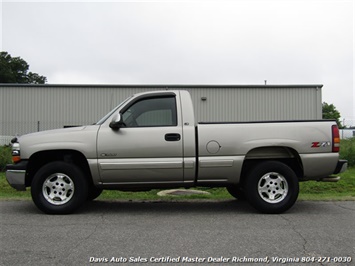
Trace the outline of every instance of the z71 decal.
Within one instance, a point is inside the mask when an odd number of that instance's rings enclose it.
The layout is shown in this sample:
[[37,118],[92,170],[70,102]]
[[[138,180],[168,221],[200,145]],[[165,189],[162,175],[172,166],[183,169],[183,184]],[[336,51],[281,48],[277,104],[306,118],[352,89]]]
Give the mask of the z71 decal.
[[311,148],[315,148],[324,147],[331,146],[331,142],[329,141],[321,141],[319,142],[312,142],[312,144]]

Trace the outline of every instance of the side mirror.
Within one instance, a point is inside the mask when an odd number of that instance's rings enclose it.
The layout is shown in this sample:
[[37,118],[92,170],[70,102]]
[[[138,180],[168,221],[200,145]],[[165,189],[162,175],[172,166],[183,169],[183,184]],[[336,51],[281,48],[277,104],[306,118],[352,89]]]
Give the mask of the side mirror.
[[122,119],[122,115],[119,113],[118,113],[114,115],[109,125],[113,130],[118,130],[123,126],[124,126],[123,120]]

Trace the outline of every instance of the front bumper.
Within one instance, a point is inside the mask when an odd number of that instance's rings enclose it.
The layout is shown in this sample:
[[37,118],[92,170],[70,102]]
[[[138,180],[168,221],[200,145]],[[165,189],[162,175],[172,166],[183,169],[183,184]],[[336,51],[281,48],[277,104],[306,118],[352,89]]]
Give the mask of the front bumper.
[[16,190],[25,191],[26,189],[25,176],[26,178],[26,170],[28,162],[29,161],[22,161],[16,164],[8,164],[6,167],[6,178],[11,187],[15,188]]

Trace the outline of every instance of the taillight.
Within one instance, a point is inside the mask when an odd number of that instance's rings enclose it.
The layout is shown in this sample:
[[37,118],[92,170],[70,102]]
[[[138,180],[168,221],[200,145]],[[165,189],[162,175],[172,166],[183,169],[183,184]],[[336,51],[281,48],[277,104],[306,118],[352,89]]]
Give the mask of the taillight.
[[332,152],[339,152],[340,148],[340,137],[339,130],[337,125],[333,125],[332,128]]

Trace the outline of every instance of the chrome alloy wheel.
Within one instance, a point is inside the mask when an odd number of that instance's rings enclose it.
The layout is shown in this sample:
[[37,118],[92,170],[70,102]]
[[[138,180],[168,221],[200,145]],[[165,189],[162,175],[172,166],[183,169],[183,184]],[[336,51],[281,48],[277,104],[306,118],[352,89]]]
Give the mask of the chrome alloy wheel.
[[42,191],[44,198],[50,203],[54,205],[62,205],[70,201],[74,194],[74,185],[73,181],[70,177],[65,174],[61,173],[56,173],[51,175],[43,182]]
[[258,192],[261,198],[265,201],[269,203],[275,204],[280,202],[285,199],[288,193],[288,185],[287,181],[284,176],[278,173],[274,172],[271,172],[266,174],[261,177],[258,183]]

